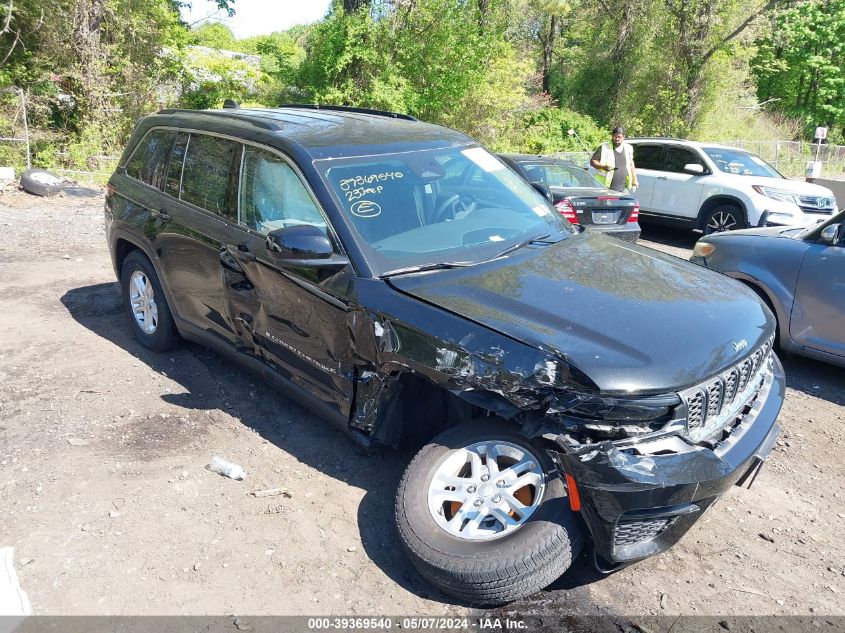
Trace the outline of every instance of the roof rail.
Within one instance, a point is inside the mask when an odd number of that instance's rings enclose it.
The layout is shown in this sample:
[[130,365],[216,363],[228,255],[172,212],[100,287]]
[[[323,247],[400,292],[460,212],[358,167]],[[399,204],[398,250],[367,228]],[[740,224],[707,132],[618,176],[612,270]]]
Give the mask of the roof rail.
[[418,121],[417,118],[410,115],[388,111],[348,106],[334,105],[306,104],[284,104],[276,107],[279,108],[293,108],[334,111],[367,114],[411,121]]
[[684,139],[676,137],[666,136],[634,136],[625,140],[660,140],[681,141],[686,142],[691,140],[689,139]]
[[251,125],[274,131],[282,129],[278,124],[263,117],[259,117],[260,121],[253,117],[248,119],[238,113],[243,111],[239,108],[233,108],[200,110],[173,108],[166,108],[158,111],[157,114],[162,115],[175,114],[209,116],[214,117],[222,117],[234,120],[243,121],[247,120]]

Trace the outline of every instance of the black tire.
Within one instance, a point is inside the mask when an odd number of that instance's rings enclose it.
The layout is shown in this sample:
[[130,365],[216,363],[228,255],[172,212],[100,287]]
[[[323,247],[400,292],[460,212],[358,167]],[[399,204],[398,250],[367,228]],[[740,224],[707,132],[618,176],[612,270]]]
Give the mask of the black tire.
[[[138,341],[145,347],[151,350],[159,352],[166,351],[178,346],[180,338],[165,296],[152,264],[146,256],[139,250],[132,250],[125,259],[121,271],[121,291],[123,303],[129,317],[133,331]],[[154,330],[148,333],[144,331],[134,315],[132,305],[132,277],[137,271],[151,286],[157,312],[157,317],[154,321]]]
[[23,172],[20,181],[21,187],[29,193],[40,196],[54,196],[61,192],[64,188],[64,183],[60,177],[56,174],[47,170],[35,168],[31,168]]
[[[584,543],[584,528],[579,517],[570,509],[563,480],[545,449],[539,442],[525,438],[512,424],[486,417],[449,429],[420,450],[406,469],[397,493],[395,517],[402,543],[413,564],[424,578],[443,592],[469,603],[487,606],[501,605],[532,594],[552,583],[568,569]],[[546,487],[544,495],[533,514],[513,532],[491,540],[481,541],[465,540],[448,532],[434,521],[428,505],[428,490],[438,467],[451,451],[485,440],[502,440],[525,448],[536,457],[545,474]]]
[[749,227],[743,210],[734,205],[727,204],[715,207],[704,216],[702,223],[704,234],[708,235],[720,232],[743,229]]

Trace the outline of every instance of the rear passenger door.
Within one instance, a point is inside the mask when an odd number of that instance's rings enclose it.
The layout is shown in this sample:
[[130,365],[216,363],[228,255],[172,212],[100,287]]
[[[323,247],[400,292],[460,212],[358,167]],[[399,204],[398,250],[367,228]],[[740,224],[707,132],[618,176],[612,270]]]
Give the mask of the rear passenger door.
[[152,210],[159,229],[153,244],[161,263],[176,314],[206,335],[223,343],[234,344],[237,339],[229,311],[220,268],[220,254],[224,244],[231,242],[237,231],[237,183],[241,146],[238,142],[208,134],[179,132],[173,148],[164,185],[164,194],[162,208]]
[[156,128],[149,130],[138,144],[128,161],[123,171],[118,170],[120,181],[119,194],[106,196],[106,211],[107,217],[118,219],[124,230],[135,234],[136,238],[153,240],[163,225],[152,214],[166,203],[161,192],[167,175],[168,164],[176,136],[176,131]]
[[347,303],[343,293],[350,271],[295,266],[278,258],[265,244],[269,231],[304,224],[316,226],[330,238],[339,252],[339,243],[306,183],[292,163],[279,153],[258,146],[244,145],[239,202],[240,226],[229,242],[224,244],[220,259],[229,306],[241,349],[257,356],[269,364],[283,377],[314,395],[331,411],[348,421],[353,395],[353,369],[347,320]]

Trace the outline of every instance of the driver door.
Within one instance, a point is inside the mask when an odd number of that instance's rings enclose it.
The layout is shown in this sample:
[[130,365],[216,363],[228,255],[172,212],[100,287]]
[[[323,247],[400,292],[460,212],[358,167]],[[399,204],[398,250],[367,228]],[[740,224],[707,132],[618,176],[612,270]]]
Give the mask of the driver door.
[[337,244],[314,198],[291,163],[279,154],[262,148],[246,145],[244,149],[239,190],[239,223],[237,240],[224,245],[220,258],[231,314],[235,323],[242,351],[259,357],[289,381],[309,391],[340,417],[348,420],[353,394],[353,371],[347,322],[347,303],[345,297],[334,289],[346,287],[341,278],[348,276],[347,271],[292,266],[279,258],[265,246],[268,232],[281,228],[306,224],[319,227]]
[[840,236],[837,244],[815,243],[807,250],[800,269],[790,322],[790,334],[793,340],[808,349],[829,353],[845,358],[845,278],[845,222],[839,226]]

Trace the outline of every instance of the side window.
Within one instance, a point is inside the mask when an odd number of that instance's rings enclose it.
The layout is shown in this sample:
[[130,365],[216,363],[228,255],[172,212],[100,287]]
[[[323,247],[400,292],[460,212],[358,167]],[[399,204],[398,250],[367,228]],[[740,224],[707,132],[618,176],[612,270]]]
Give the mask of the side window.
[[666,155],[666,170],[669,171],[682,173],[685,165],[691,163],[700,165],[706,169],[706,167],[701,159],[692,151],[688,149],[680,147],[668,147]]
[[660,145],[642,145],[638,144],[634,146],[634,162],[637,169],[667,170],[664,159],[664,148]]
[[182,176],[181,199],[204,209],[232,220],[236,220],[235,202],[234,197],[230,195],[232,174],[237,168],[236,160],[239,156],[239,144],[233,141],[206,135],[192,133],[189,138],[185,155]]
[[548,183],[549,181],[544,167],[539,165],[527,165],[523,164],[522,166],[524,171],[530,182],[535,182]]
[[175,133],[168,130],[150,130],[139,143],[126,167],[126,172],[128,176],[160,189],[163,183],[169,155],[173,144]]
[[189,137],[189,133],[181,132],[177,136],[170,159],[164,191],[175,198],[179,198],[181,186],[184,159]]
[[277,155],[259,148],[246,146],[244,150],[243,170],[241,176],[240,199],[240,223],[263,234],[279,228],[304,224],[316,226],[327,232],[326,222],[299,177],[285,160]]

